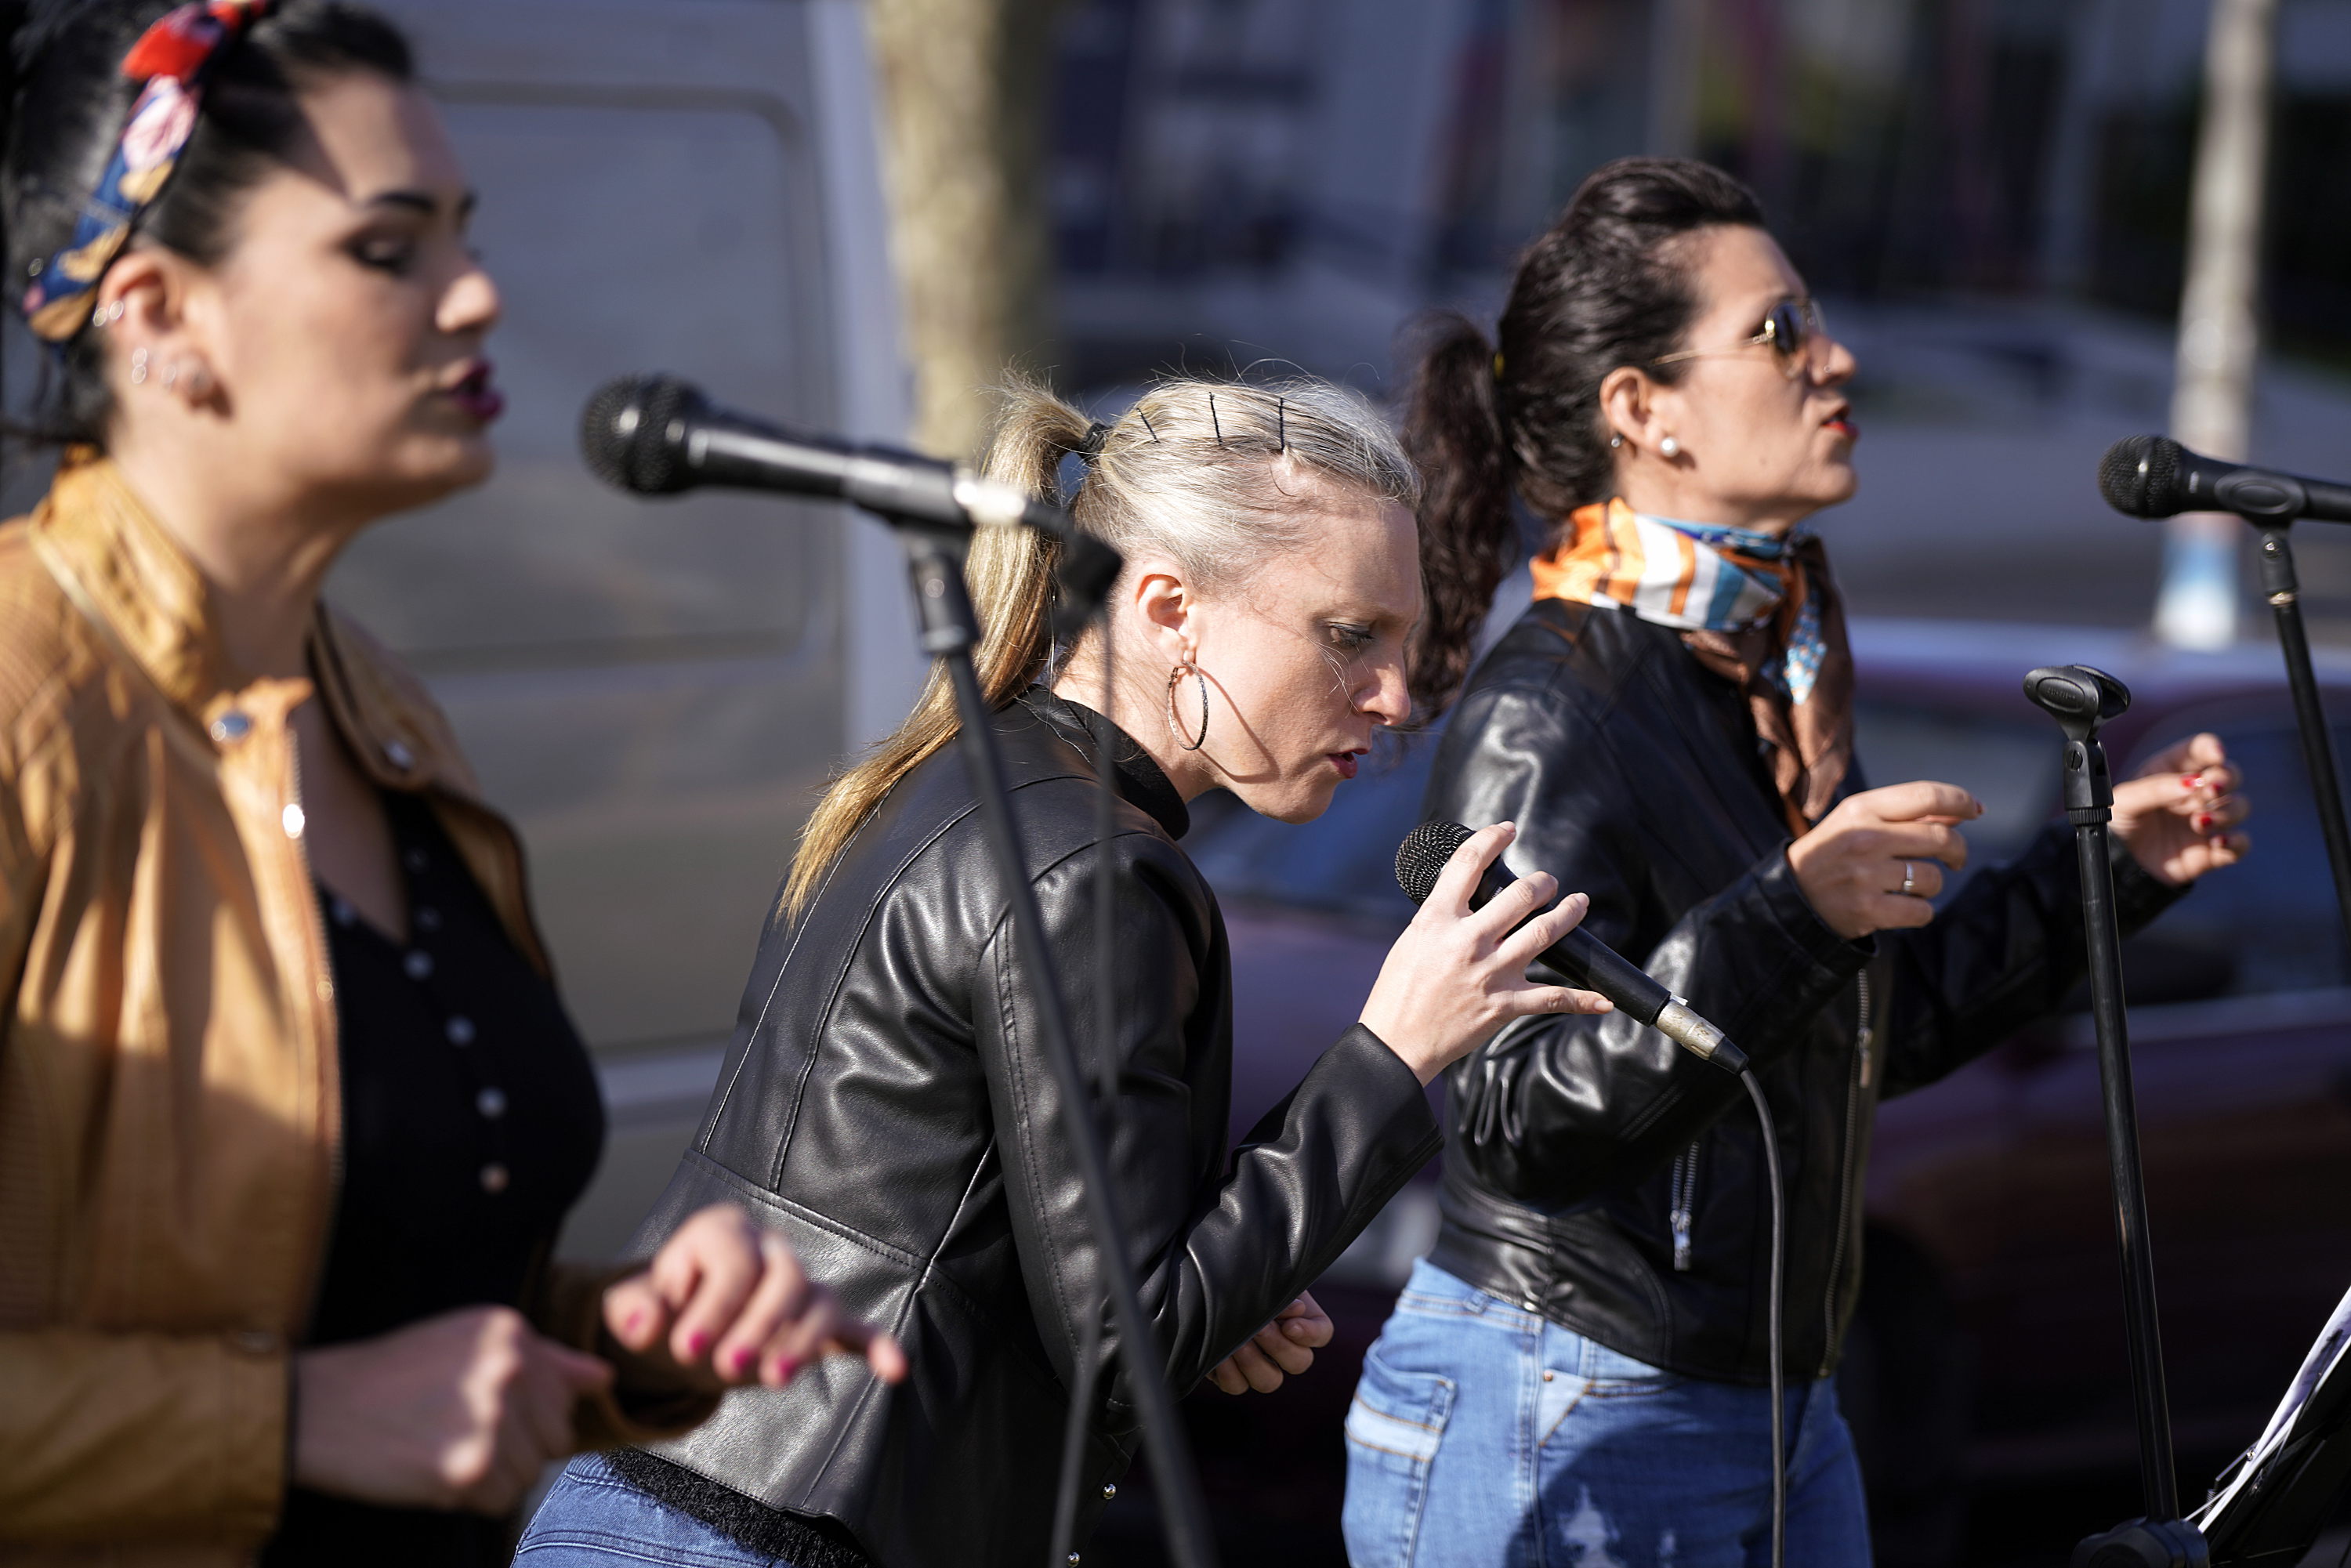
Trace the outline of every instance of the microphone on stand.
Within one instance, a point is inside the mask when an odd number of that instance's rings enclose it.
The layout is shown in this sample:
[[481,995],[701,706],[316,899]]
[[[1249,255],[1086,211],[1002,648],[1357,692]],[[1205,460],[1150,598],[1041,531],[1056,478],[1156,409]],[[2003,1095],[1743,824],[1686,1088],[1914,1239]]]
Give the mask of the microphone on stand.
[[762,419],[714,405],[696,386],[672,375],[648,374],[618,377],[593,393],[582,412],[581,451],[590,470],[615,487],[647,496],[671,495],[706,485],[846,501],[924,529],[965,536],[979,527],[1024,527],[1051,535],[1061,543],[1054,625],[1064,637],[1074,634],[1108,592],[1123,562],[1113,546],[1075,528],[1062,508],[953,464],[911,453],[789,431]]
[[2253,522],[2288,523],[2300,518],[2351,524],[2351,486],[2283,474],[2201,455],[2166,436],[2149,434],[2127,437],[2111,446],[2100,463],[2099,487],[2109,506],[2127,516],[2158,519],[2188,511],[2230,511]]
[[[1546,950],[1539,959],[1580,988],[1595,991],[1638,1022],[1655,1028],[1698,1057],[1735,1075],[1746,1071],[1747,1058],[1719,1030],[1688,1008],[1686,1002],[1630,961],[1579,927]],[[1452,855],[1473,831],[1458,822],[1432,820],[1413,830],[1399,847],[1395,866],[1399,887],[1417,904],[1426,901]],[[1469,901],[1473,908],[1481,908],[1519,879],[1499,861],[1488,868]]]

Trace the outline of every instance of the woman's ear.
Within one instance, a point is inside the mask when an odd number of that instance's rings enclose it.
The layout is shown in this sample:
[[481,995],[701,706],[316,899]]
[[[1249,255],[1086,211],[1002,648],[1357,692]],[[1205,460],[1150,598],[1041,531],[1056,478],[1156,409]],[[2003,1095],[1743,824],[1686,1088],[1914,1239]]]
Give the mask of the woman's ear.
[[[129,248],[110,266],[94,298],[94,322],[101,324],[109,343],[108,356],[120,401],[126,384],[141,385],[160,382],[169,370],[177,382],[184,367],[193,367],[207,385],[212,380],[209,348],[190,316],[191,267],[183,259],[151,246]],[[184,398],[189,389],[174,386]]]
[[1146,628],[1155,651],[1172,664],[1192,660],[1196,653],[1198,629],[1195,622],[1196,608],[1190,591],[1180,574],[1170,563],[1144,562],[1134,578],[1133,604],[1137,616]]
[[[1631,366],[1621,366],[1610,371],[1602,381],[1598,400],[1603,421],[1614,441],[1621,441],[1625,447],[1653,448],[1657,434],[1656,384],[1643,371]],[[1620,455],[1630,455],[1620,448]]]

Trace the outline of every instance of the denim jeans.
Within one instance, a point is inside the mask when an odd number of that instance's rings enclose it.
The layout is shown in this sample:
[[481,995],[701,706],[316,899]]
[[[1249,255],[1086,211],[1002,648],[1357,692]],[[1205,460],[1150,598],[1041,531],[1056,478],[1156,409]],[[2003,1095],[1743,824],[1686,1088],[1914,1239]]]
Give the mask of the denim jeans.
[[[1367,1359],[1345,1427],[1348,1475],[1343,1527],[1353,1568],[1767,1568],[1770,1558],[1771,1472],[1769,1391],[1663,1373],[1480,1291],[1421,1260]],[[1792,1568],[1866,1568],[1870,1561],[1865,1500],[1851,1437],[1836,1405],[1832,1379],[1788,1390],[1789,1493],[1786,1562]]]
[[520,1540],[515,1560],[519,1568],[614,1568],[620,1564],[669,1564],[685,1568],[792,1568],[789,1563],[747,1548],[704,1522],[667,1506],[622,1481],[597,1454],[575,1458],[549,1493]]

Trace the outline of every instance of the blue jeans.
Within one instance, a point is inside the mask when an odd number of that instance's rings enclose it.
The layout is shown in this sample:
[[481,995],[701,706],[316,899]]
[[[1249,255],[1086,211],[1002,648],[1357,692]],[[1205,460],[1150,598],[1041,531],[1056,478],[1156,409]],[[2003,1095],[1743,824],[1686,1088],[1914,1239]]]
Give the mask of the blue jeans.
[[670,1508],[623,1482],[599,1455],[587,1454],[572,1460],[538,1510],[515,1552],[520,1568],[613,1568],[617,1564],[672,1564],[685,1568],[792,1568],[787,1562],[747,1548],[703,1521]]
[[[1663,1373],[1480,1291],[1421,1260],[1367,1359],[1345,1427],[1348,1474],[1343,1528],[1353,1568],[1766,1568],[1770,1560],[1771,1472],[1769,1391]],[[1788,1391],[1789,1497],[1785,1562],[1794,1568],[1868,1568],[1870,1552],[1861,1479],[1849,1431],[1826,1378]]]

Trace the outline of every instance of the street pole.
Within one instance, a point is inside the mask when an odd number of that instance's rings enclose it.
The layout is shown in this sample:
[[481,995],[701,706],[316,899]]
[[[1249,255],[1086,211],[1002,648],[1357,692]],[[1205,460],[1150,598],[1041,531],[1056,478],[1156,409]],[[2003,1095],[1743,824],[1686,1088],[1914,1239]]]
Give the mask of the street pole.
[[[2178,335],[2170,433],[2192,450],[2233,461],[2245,460],[2258,349],[2259,267],[2274,58],[2277,0],[2212,0],[2206,60],[2206,90],[2192,192],[2187,262]],[[2175,518],[2168,528],[2163,580],[2154,622],[2158,637],[2173,645],[2199,648],[2226,647],[2237,636],[2241,521],[2227,514],[2190,514]]]

